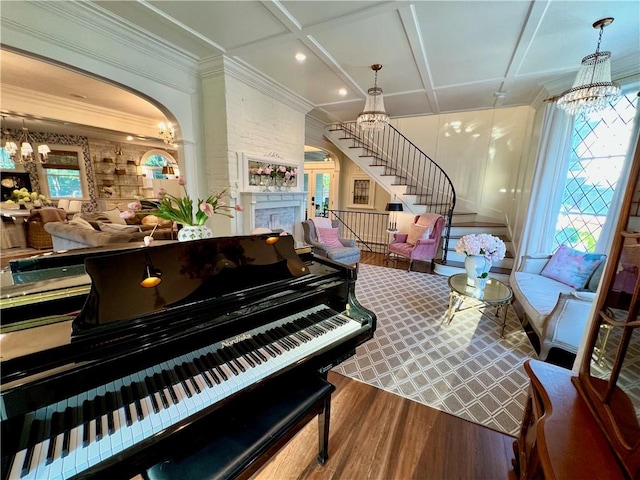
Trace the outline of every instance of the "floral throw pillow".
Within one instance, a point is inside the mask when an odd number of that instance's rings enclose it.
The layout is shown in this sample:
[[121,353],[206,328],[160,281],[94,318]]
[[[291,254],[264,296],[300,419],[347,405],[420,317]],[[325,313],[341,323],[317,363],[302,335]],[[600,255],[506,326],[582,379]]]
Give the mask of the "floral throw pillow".
[[548,262],[542,271],[541,275],[558,281],[576,289],[582,289],[585,285],[595,270],[605,258],[605,254],[579,252],[565,245],[561,245]]
[[316,228],[318,237],[320,243],[324,243],[326,245],[330,248],[339,248],[344,246],[340,241],[338,235],[338,228]]
[[419,240],[426,239],[428,238],[431,232],[431,228],[415,224],[411,224],[409,233],[406,242],[411,245],[415,245]]

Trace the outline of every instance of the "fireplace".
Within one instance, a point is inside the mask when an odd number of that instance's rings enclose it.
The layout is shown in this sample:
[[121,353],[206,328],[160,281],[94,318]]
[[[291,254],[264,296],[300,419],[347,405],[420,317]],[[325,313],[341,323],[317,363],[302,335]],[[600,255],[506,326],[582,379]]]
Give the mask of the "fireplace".
[[259,227],[273,229],[281,229],[292,234],[297,230],[305,217],[306,207],[306,192],[286,192],[241,192],[241,203],[245,209],[243,217],[244,221],[243,230],[248,233]]

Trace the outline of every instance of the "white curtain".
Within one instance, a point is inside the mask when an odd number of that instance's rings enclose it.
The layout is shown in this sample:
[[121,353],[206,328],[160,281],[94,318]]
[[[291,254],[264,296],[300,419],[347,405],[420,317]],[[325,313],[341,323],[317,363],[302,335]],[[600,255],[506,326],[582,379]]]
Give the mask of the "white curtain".
[[516,258],[533,253],[551,253],[557,218],[566,179],[566,171],[570,157],[571,140],[573,124],[573,118],[557,108],[555,102],[549,102],[546,106],[542,126],[535,167],[534,179],[523,229],[519,251]]

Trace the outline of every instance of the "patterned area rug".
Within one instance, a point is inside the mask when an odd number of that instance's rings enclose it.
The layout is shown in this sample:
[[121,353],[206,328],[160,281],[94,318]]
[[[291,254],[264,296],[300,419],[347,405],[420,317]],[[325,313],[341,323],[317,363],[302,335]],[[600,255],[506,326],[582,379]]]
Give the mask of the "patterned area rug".
[[525,360],[537,357],[513,310],[509,306],[504,339],[500,337],[501,326],[493,315],[493,308],[485,309],[490,318],[477,311],[469,311],[456,314],[448,326],[446,317],[449,293],[447,277],[360,264],[356,290],[356,296],[362,305],[376,313],[378,323],[374,338],[357,349],[356,355],[335,368],[335,372],[515,437],[519,433],[529,382],[522,365]]

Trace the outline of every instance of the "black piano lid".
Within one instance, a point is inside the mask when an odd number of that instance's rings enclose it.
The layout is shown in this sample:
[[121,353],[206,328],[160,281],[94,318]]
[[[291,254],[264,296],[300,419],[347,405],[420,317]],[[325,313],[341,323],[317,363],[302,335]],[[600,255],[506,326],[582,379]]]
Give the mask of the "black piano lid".
[[[134,319],[169,308],[187,305],[194,302],[223,296],[228,293],[260,286],[264,288],[271,283],[301,276],[309,273],[309,269],[296,253],[292,236],[245,236],[221,237],[189,242],[179,242],[153,247],[145,247],[116,254],[86,258],[85,269],[92,282],[91,289],[85,305],[73,324],[74,334],[80,334],[95,327]],[[141,281],[149,269],[159,273],[160,283],[150,288],[141,286]]]

